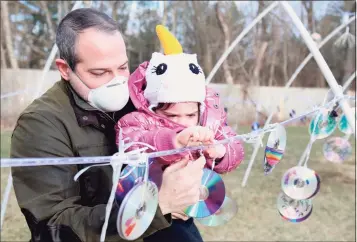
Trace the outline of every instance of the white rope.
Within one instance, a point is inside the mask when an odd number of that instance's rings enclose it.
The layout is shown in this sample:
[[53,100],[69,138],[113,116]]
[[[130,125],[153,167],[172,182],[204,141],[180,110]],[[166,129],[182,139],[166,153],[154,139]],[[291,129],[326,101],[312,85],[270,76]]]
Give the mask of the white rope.
[[2,230],[2,228],[6,212],[6,210],[10,194],[12,186],[12,178],[11,171],[10,169],[8,177],[7,184],[4,194],[4,196],[1,205],[1,221],[0,230]]

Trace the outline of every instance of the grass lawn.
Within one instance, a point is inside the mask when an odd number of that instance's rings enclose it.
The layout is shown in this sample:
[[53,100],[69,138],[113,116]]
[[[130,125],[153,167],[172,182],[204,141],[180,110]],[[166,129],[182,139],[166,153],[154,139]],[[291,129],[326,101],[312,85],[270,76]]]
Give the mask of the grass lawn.
[[[287,127],[287,147],[283,159],[270,175],[264,176],[262,168],[263,147],[258,154],[246,187],[241,187],[243,177],[253,150],[253,145],[245,144],[245,159],[243,163],[236,171],[223,176],[226,185],[227,195],[234,199],[238,205],[238,213],[230,222],[223,226],[217,227],[205,227],[197,224],[203,236],[205,241],[341,241],[355,241],[355,203],[356,195],[355,190],[356,146],[354,137],[349,138],[353,149],[353,155],[342,164],[334,164],[325,160],[322,153],[322,146],[325,140],[319,140],[314,143],[308,165],[312,169],[320,176],[321,182],[320,192],[313,198],[313,212],[308,219],[300,223],[293,223],[283,220],[278,213],[276,207],[276,200],[280,190],[280,180],[285,171],[296,165],[309,140],[307,127]],[[25,221],[18,207],[14,193],[12,191],[6,214],[3,230],[1,234],[2,241],[28,241],[30,237]],[[9,152],[9,143],[10,133],[5,132],[1,134],[1,157],[7,157]],[[1,194],[5,190],[9,169],[1,169]],[[240,128],[239,133],[248,133],[248,127]],[[337,129],[331,136],[343,136]],[[265,145],[268,135],[264,139]]]

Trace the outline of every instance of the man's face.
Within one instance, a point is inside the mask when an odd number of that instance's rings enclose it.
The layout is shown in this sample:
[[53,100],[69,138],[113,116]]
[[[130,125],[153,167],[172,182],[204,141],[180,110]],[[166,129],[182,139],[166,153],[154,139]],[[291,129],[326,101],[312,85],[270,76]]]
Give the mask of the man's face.
[[87,101],[88,98],[89,89],[95,89],[112,80],[116,76],[129,76],[128,59],[126,53],[126,47],[123,39],[119,31],[112,33],[107,33],[99,31],[93,28],[90,28],[79,34],[77,38],[75,52],[78,60],[75,67],[74,73],[71,71],[66,62],[60,59],[56,60],[56,63],[62,76],[66,80],[68,80],[79,95]]

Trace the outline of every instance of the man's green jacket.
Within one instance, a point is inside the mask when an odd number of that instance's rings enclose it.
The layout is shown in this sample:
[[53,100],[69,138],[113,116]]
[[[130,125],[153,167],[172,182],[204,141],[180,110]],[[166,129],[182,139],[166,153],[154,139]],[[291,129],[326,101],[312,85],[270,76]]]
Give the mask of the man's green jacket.
[[[20,167],[12,168],[13,183],[18,203],[25,217],[31,233],[31,241],[49,242],[53,241],[84,242],[98,242],[105,217],[105,210],[112,185],[112,166],[93,167],[81,175],[78,181],[74,181],[75,174],[87,165],[71,165]],[[114,126],[119,118],[135,109],[131,101],[121,110],[115,113],[105,113],[98,111],[78,96],[66,81],[62,80],[58,82],[43,95],[32,103],[23,111],[18,120],[11,139],[11,158],[38,157],[71,157],[110,156],[116,152],[115,135]],[[138,241],[142,241],[142,238],[171,225],[171,213],[164,216],[158,206],[155,217],[149,228]],[[116,226],[118,207],[114,202],[107,232],[106,241],[124,241],[119,237]]]

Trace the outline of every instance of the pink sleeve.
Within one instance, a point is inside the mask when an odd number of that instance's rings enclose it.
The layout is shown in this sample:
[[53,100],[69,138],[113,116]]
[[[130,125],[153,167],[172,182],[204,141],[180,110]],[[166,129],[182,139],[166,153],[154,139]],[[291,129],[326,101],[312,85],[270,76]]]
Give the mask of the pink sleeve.
[[[214,169],[216,172],[221,174],[229,172],[237,168],[241,163],[244,159],[244,147],[241,141],[234,141],[225,145],[226,149],[226,153],[222,160],[217,164],[215,164],[215,168]],[[218,130],[216,133],[215,139],[217,140],[221,140],[225,139],[225,135],[229,137],[236,136],[236,134],[233,129],[226,124],[226,114],[224,113]],[[210,169],[212,166],[212,159],[207,159],[207,164]],[[224,136],[223,133],[225,134]]]
[[[128,138],[130,140],[125,142],[142,142],[150,145],[156,148],[156,150],[148,149],[147,152],[170,150],[175,148],[174,143],[174,139],[176,135],[175,131],[168,128],[158,127],[154,125],[149,123],[148,118],[145,114],[138,112],[133,112],[128,114],[121,118],[115,127],[116,137],[118,137],[119,133],[119,129],[122,129],[123,139]],[[176,154],[158,158],[158,161],[166,165],[168,165],[176,161],[181,159],[185,154]],[[135,149],[145,147],[141,145],[133,145],[126,151],[130,151]]]

